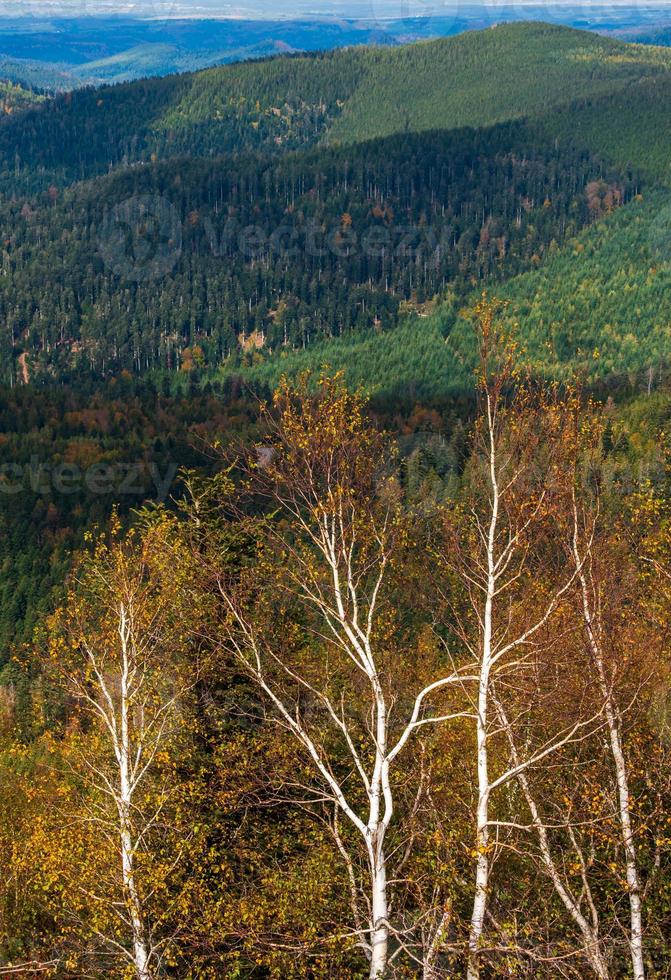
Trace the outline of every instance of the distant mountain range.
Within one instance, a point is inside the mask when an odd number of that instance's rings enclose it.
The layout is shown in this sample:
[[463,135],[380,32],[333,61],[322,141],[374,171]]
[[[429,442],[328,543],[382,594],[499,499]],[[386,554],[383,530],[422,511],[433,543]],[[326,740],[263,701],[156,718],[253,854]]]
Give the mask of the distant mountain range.
[[[35,12],[35,16],[0,17],[0,78],[47,91],[68,91],[90,84],[117,83],[144,77],[197,70],[221,64],[295,52],[307,52],[360,45],[394,46],[419,40],[451,36],[466,31],[519,20],[543,20],[654,44],[666,44],[671,36],[671,13],[667,5],[635,6],[612,4],[542,6],[531,4],[472,4],[448,6],[440,4],[386,3],[382,0],[369,0],[361,5],[360,15],[347,17],[306,15],[280,19],[281,5],[267,18],[199,19],[195,18],[145,19],[123,16],[55,17]],[[166,4],[152,6],[154,13],[168,10]],[[183,8],[172,4],[173,15]]]

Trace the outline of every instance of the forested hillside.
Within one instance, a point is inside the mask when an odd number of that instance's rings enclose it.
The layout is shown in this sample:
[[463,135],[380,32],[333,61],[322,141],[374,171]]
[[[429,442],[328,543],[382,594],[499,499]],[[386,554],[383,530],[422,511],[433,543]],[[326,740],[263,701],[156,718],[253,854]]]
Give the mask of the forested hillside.
[[671,46],[671,26],[667,19],[661,18],[654,23],[641,25],[634,27],[617,29],[610,32],[613,36],[626,41],[642,44],[649,44],[657,46]]
[[[592,221],[627,202],[633,181],[583,151],[542,139],[522,124],[508,124],[485,130],[459,130],[375,141],[349,149],[327,149],[277,158],[222,158],[214,162],[191,160],[135,168],[46,200],[8,203],[0,211],[0,218],[11,231],[3,252],[5,275],[0,284],[2,375],[9,384],[24,372],[37,379],[88,371],[100,377],[123,369],[180,371],[193,356],[200,367],[214,369],[247,348],[269,351],[306,346],[319,338],[344,336],[355,330],[389,330],[409,307],[420,308],[449,289],[463,295],[472,285],[519,271]],[[124,274],[123,248],[108,255],[115,231],[106,224],[110,208],[127,199],[157,203],[177,238],[166,252],[166,268],[154,275],[150,266]]]
[[[459,311],[485,288],[502,290],[539,367],[561,373],[590,358],[590,372],[603,377],[623,360],[630,371],[658,370],[666,359],[665,196],[646,201],[653,184],[666,176],[671,130],[666,123],[669,53],[543,25],[519,24],[394,50],[359,49],[309,57],[290,57],[70,94],[0,121],[5,195],[0,210],[4,234],[0,286],[2,376],[8,384],[116,377],[119,371],[169,373],[174,389],[211,379],[243,377],[269,390],[283,371],[330,361],[381,394],[435,400],[468,386],[470,360]],[[130,199],[131,248],[145,249],[141,210],[149,207],[150,263],[131,268],[116,227]],[[482,128],[482,124],[513,115],[529,118]],[[496,285],[530,268],[535,271],[505,287]],[[370,141],[370,136],[395,130],[402,134]],[[587,237],[565,243],[594,223]],[[628,200],[642,190],[644,205]],[[448,129],[465,121],[472,129]]]
[[28,59],[16,59],[0,53],[0,75],[13,83],[48,94],[53,94],[63,91],[69,91],[81,87],[80,80],[61,67],[52,65],[46,65],[42,62]]
[[329,134],[329,139],[349,141],[406,129],[413,131],[464,125],[488,125],[505,119],[542,114],[549,108],[577,98],[615,92],[648,75],[669,72],[671,54],[664,48],[621,46],[617,42],[578,31],[541,24],[499,25],[483,32],[466,33],[458,37],[370,55],[377,62],[363,85],[359,86]]
[[625,168],[633,168],[651,181],[660,181],[668,184],[671,173],[671,144],[669,119],[671,94],[671,77],[665,73],[648,79],[643,79],[621,91],[598,97],[578,100],[549,113],[538,122],[542,131],[557,138],[569,138],[589,148],[606,160]]
[[0,66],[0,114],[5,117],[13,115],[18,110],[26,109],[36,105],[44,101],[43,97],[27,88],[13,82],[2,80],[2,72]]
[[665,75],[671,65],[669,49],[630,45],[565,28],[531,24],[514,24],[399,48],[360,48],[307,57],[291,57],[223,67],[190,75],[141,81],[129,85],[71,93],[19,124],[0,127],[0,171],[4,176],[0,188],[46,189],[50,183],[64,184],[106,172],[112,167],[188,153],[203,156],[260,149],[274,154],[322,142],[349,143],[400,132],[489,125],[512,118],[536,116],[575,99],[628,91],[647,76]]
[[[553,245],[537,268],[509,279],[501,287],[490,282],[490,294],[505,304],[500,316],[517,330],[519,341],[539,373],[565,381],[576,369],[588,382],[633,392],[654,388],[667,379],[671,347],[671,211],[666,193],[657,191],[644,199],[636,199],[562,246]],[[406,406],[414,400],[437,404],[469,389],[476,356],[470,324],[463,314],[478,301],[480,289],[470,294],[452,295],[427,317],[411,315],[399,329],[378,336],[353,336],[346,342],[317,343],[311,350],[267,359],[255,365],[227,368],[225,373],[242,374],[249,383],[272,391],[284,372],[294,377],[304,370],[318,371],[323,364],[344,372],[349,384],[362,385],[387,403],[395,399]]]

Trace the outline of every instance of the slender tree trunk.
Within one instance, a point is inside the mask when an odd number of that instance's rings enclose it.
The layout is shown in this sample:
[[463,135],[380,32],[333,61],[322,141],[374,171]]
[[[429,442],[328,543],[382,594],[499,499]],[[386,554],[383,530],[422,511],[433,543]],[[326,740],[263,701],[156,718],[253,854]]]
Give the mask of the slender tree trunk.
[[478,706],[476,723],[478,798],[476,818],[476,840],[477,858],[475,892],[469,934],[467,976],[468,980],[480,980],[480,958],[479,949],[483,931],[488,896],[490,864],[489,855],[489,799],[490,793],[488,747],[488,717],[490,686],[490,674],[492,662],[493,613],[496,584],[496,564],[495,555],[499,502],[498,478],[496,468],[496,449],[491,405],[488,400],[489,441],[490,447],[489,465],[492,496],[492,506],[487,543],[487,588],[483,624],[482,650],[478,691]]
[[[371,949],[370,980],[380,980],[386,976],[388,960],[388,940],[389,934],[387,873],[384,840],[392,812],[387,756],[387,708],[377,674],[372,670],[371,680],[376,702],[376,762],[371,782],[368,830],[369,838],[367,842],[371,873],[371,931],[370,935]],[[371,654],[367,651],[372,669],[374,665]]]
[[[578,903],[560,874],[552,854],[548,834],[531,791],[526,773],[522,770],[517,777],[530,811],[533,823],[538,835],[541,858],[557,894],[580,931],[583,941],[585,954],[596,976],[601,980],[609,980],[609,971],[601,949],[598,919],[588,884],[584,884],[592,911],[592,922],[584,915]],[[497,711],[502,726],[506,732],[511,751],[513,766],[518,767],[520,762],[514,735],[503,706],[496,700]]]
[[137,887],[134,865],[132,838],[128,828],[126,815],[120,814],[121,822],[121,847],[123,882],[127,897],[133,937],[133,958],[137,980],[152,980],[152,973],[149,966],[149,955],[141,909],[141,903]]
[[137,980],[152,980],[152,973],[149,966],[149,951],[143,919],[141,901],[136,876],[131,816],[133,791],[131,772],[131,755],[132,749],[129,719],[130,704],[129,689],[129,668],[128,646],[129,640],[125,608],[121,606],[120,633],[122,649],[121,700],[120,720],[121,724],[120,743],[117,748],[117,755],[119,766],[120,789],[118,805],[122,868],[122,879],[128,905],[132,931],[133,949],[133,959]]
[[[598,929],[595,925],[591,924],[581,910],[573,896],[568,890],[561,878],[551,853],[546,829],[539,818],[537,809],[533,806],[532,817],[538,831],[541,856],[544,864],[553,883],[555,890],[579,929],[583,939],[585,954],[596,976],[601,980],[609,980],[609,971],[601,950]],[[528,804],[532,807],[533,801],[528,790],[528,783],[524,774],[520,777]]]
[[372,864],[371,870],[372,882],[371,923],[371,951],[370,974],[371,980],[379,980],[386,976],[388,956],[388,938],[389,934],[386,865],[384,851],[378,849],[374,841],[371,860]]
[[[618,791],[619,817],[626,864],[626,874],[630,906],[630,935],[629,940],[634,980],[645,980],[645,969],[643,951],[642,922],[641,893],[636,854],[631,823],[630,800],[626,763],[622,747],[619,720],[617,712],[609,695],[606,700],[606,714],[608,723],[612,753],[615,766]],[[605,687],[605,679],[602,668],[600,672]]]
[[596,631],[600,626],[594,622],[594,616],[590,605],[587,579],[580,563],[576,546],[575,555],[578,564],[583,603],[583,612],[591,651],[598,673],[600,689],[604,699],[611,749],[616,776],[618,799],[618,814],[625,857],[626,872],[630,909],[630,927],[629,942],[634,980],[645,980],[645,970],[643,949],[641,891],[631,820],[631,804],[626,761],[622,745],[620,718],[606,673],[601,643]]
[[487,708],[489,677],[488,672],[483,672],[480,682],[477,733],[478,802],[476,820],[476,839],[477,857],[475,893],[470,927],[467,974],[468,980],[478,980],[480,975],[479,948],[484,926],[489,884],[489,789],[487,735]]

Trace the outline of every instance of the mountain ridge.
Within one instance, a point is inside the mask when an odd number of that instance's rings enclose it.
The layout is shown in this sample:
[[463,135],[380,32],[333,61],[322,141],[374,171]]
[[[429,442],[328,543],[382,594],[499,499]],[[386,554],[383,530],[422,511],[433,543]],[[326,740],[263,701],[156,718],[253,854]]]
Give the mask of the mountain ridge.
[[[310,55],[282,56],[209,69],[199,72],[85,90],[60,96],[42,110],[35,110],[19,125],[0,125],[0,170],[11,173],[10,184],[16,186],[16,173],[27,173],[23,188],[43,189],[51,183],[62,185],[108,172],[111,168],[188,154],[202,156],[254,151],[277,154],[322,143],[348,143],[401,132],[489,125],[515,118],[539,116],[581,98],[612,97],[643,79],[670,73],[671,50],[610,40],[583,31],[532,22],[515,24],[396,48],[354,48]],[[481,68],[484,59],[497,66],[484,78]]]

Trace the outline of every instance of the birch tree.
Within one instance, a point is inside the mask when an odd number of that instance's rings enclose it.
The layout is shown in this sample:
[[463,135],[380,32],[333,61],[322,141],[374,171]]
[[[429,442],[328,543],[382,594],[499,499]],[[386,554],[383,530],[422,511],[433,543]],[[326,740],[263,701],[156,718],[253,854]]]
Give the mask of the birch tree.
[[[557,894],[581,934],[584,954],[597,977],[606,978],[618,969],[615,951],[624,936],[633,977],[645,975],[645,952],[642,916],[643,886],[635,838],[632,769],[626,750],[625,718],[639,742],[647,725],[639,710],[650,703],[648,679],[652,674],[650,658],[657,645],[653,635],[647,634],[634,555],[627,549],[621,527],[602,528],[609,518],[602,514],[598,491],[581,487],[571,499],[565,548],[576,570],[575,588],[558,627],[573,660],[578,681],[565,677],[575,696],[601,709],[604,725],[587,745],[585,756],[570,754],[555,765],[551,779],[532,781],[526,773],[519,773],[518,782],[532,819],[529,829],[537,833],[539,857]],[[611,895],[604,901],[604,887],[611,872],[618,888],[623,881],[628,909],[628,924],[622,923]],[[508,741],[513,762],[519,757],[519,739],[503,705],[495,698],[497,716]],[[642,813],[637,818],[644,824],[653,818]],[[642,772],[637,761],[639,784]]]
[[131,963],[136,980],[153,980],[158,974],[168,937],[161,937],[152,913],[156,912],[153,897],[160,882],[152,876],[150,854],[154,835],[162,825],[171,791],[170,780],[160,773],[184,724],[183,708],[193,680],[193,664],[188,676],[183,659],[187,628],[179,595],[185,592],[184,572],[178,561],[171,563],[172,547],[167,545],[170,522],[166,519],[122,542],[118,524],[113,522],[110,544],[100,539],[91,557],[85,560],[65,605],[51,624],[50,660],[66,683],[70,732],[68,751],[73,767],[85,781],[84,809],[65,818],[97,831],[117,862],[111,868],[90,854],[91,866],[99,868],[98,881],[86,879],[73,883],[74,890],[83,892],[75,903],[80,915],[98,909],[87,917],[93,940],[107,956]]
[[[613,619],[612,608],[621,592],[621,584],[613,581],[612,576],[604,575],[604,564],[598,561],[593,548],[585,542],[593,541],[599,518],[598,497],[590,506],[574,502],[573,513],[574,522],[571,551],[578,582],[578,606],[596,684],[603,702],[613,774],[615,778],[617,804],[616,809],[621,839],[629,906],[629,926],[627,937],[634,980],[644,980],[646,975],[643,939],[642,904],[642,887],[633,826],[630,778],[624,744],[622,708],[618,701],[618,663],[608,652],[607,647],[617,646],[617,629],[608,628]],[[618,578],[623,575],[623,566],[619,565]]]
[[[575,830],[574,819],[570,812],[562,812],[555,801],[551,801],[552,819],[547,818],[527,772],[521,764],[521,755],[515,730],[501,701],[494,693],[493,702],[498,721],[509,745],[512,767],[518,771],[516,777],[531,818],[531,825],[521,825],[521,830],[535,833],[537,837],[539,858],[556,894],[579,932],[583,954],[599,980],[608,980],[610,973],[600,929],[601,917],[589,873],[590,857],[585,854]],[[566,869],[577,865],[579,872],[579,889],[575,888],[571,876]],[[556,847],[553,838],[559,832],[561,836],[560,850]],[[522,846],[522,853],[529,854],[528,849]]]
[[[484,301],[475,309],[481,345],[479,377],[480,405],[469,475],[470,487],[462,512],[449,517],[447,549],[442,558],[443,567],[461,584],[467,599],[463,610],[448,598],[449,622],[458,639],[477,664],[477,684],[473,699],[477,783],[475,813],[475,888],[469,929],[467,977],[474,980],[480,976],[483,938],[491,886],[491,867],[499,824],[492,812],[492,798],[504,785],[584,734],[595,720],[578,716],[566,719],[566,723],[539,744],[531,746],[507,768],[493,773],[492,743],[500,732],[492,695],[514,686],[523,688],[542,634],[562,603],[566,602],[581,567],[555,560],[561,549],[561,533],[557,534],[557,516],[563,513],[572,488],[575,449],[571,435],[570,410],[556,388],[537,390],[518,372],[522,354],[497,322],[497,308]],[[535,694],[531,692],[529,703],[516,708],[522,715],[529,714]]]
[[[508,749],[511,768],[530,817],[530,823],[519,823],[522,840],[514,845],[517,852],[537,858],[554,891],[579,933],[583,954],[598,978],[608,980],[609,968],[600,929],[599,898],[588,873],[591,860],[580,841],[582,836],[600,822],[573,816],[569,795],[580,781],[576,776],[578,760],[569,750],[566,758],[552,760],[553,779],[542,781],[542,770],[539,790],[538,770],[523,764],[529,736],[528,712],[518,712],[514,697],[506,707],[505,688],[493,682],[491,697],[493,712]],[[594,407],[569,394],[560,407],[562,439],[551,440],[554,467],[565,471],[563,492],[555,497],[550,513],[557,534],[550,544],[561,552],[566,546],[561,534],[566,533],[570,542],[569,570],[573,566],[575,581],[564,596],[561,610],[555,609],[556,616],[542,624],[544,628],[532,656],[525,666],[533,678],[531,691],[522,695],[543,703],[538,719],[545,727],[547,740],[560,727],[566,715],[566,700],[589,706],[590,722],[606,710],[604,691],[600,690],[595,704],[590,687],[591,659],[581,648],[582,625],[573,621],[572,611],[588,566],[592,564],[595,526],[584,526],[582,538],[578,536],[576,503],[577,473],[571,480],[571,468],[600,449],[602,433]],[[527,849],[523,838],[529,831],[537,837],[537,855]],[[566,781],[559,779],[560,793],[554,792],[557,772],[566,773]],[[568,868],[579,871],[579,890],[575,886]],[[589,754],[593,741],[580,736],[578,749],[585,743]],[[544,414],[549,409],[542,401],[537,407]],[[514,816],[503,824],[515,828]],[[568,578],[564,572],[563,583],[571,584],[570,570]],[[543,811],[548,809],[552,812],[549,818]]]
[[220,633],[222,647],[256,684],[270,717],[301,746],[310,778],[282,788],[301,805],[324,805],[333,815],[330,825],[342,859],[351,899],[351,933],[342,937],[365,951],[370,978],[387,977],[400,957],[409,951],[422,966],[392,901],[402,875],[402,854],[413,843],[407,835],[399,844],[399,825],[408,817],[407,786],[413,783],[412,750],[422,734],[469,714],[458,696],[464,684],[475,679],[473,665],[419,656],[407,604],[402,608],[400,583],[412,562],[412,543],[397,484],[388,463],[386,442],[365,419],[362,398],[345,392],[339,379],[323,379],[316,395],[282,385],[266,418],[269,439],[240,464],[245,477],[244,497],[265,505],[267,519],[250,523],[258,542],[250,567],[232,576],[217,576],[223,612]]

